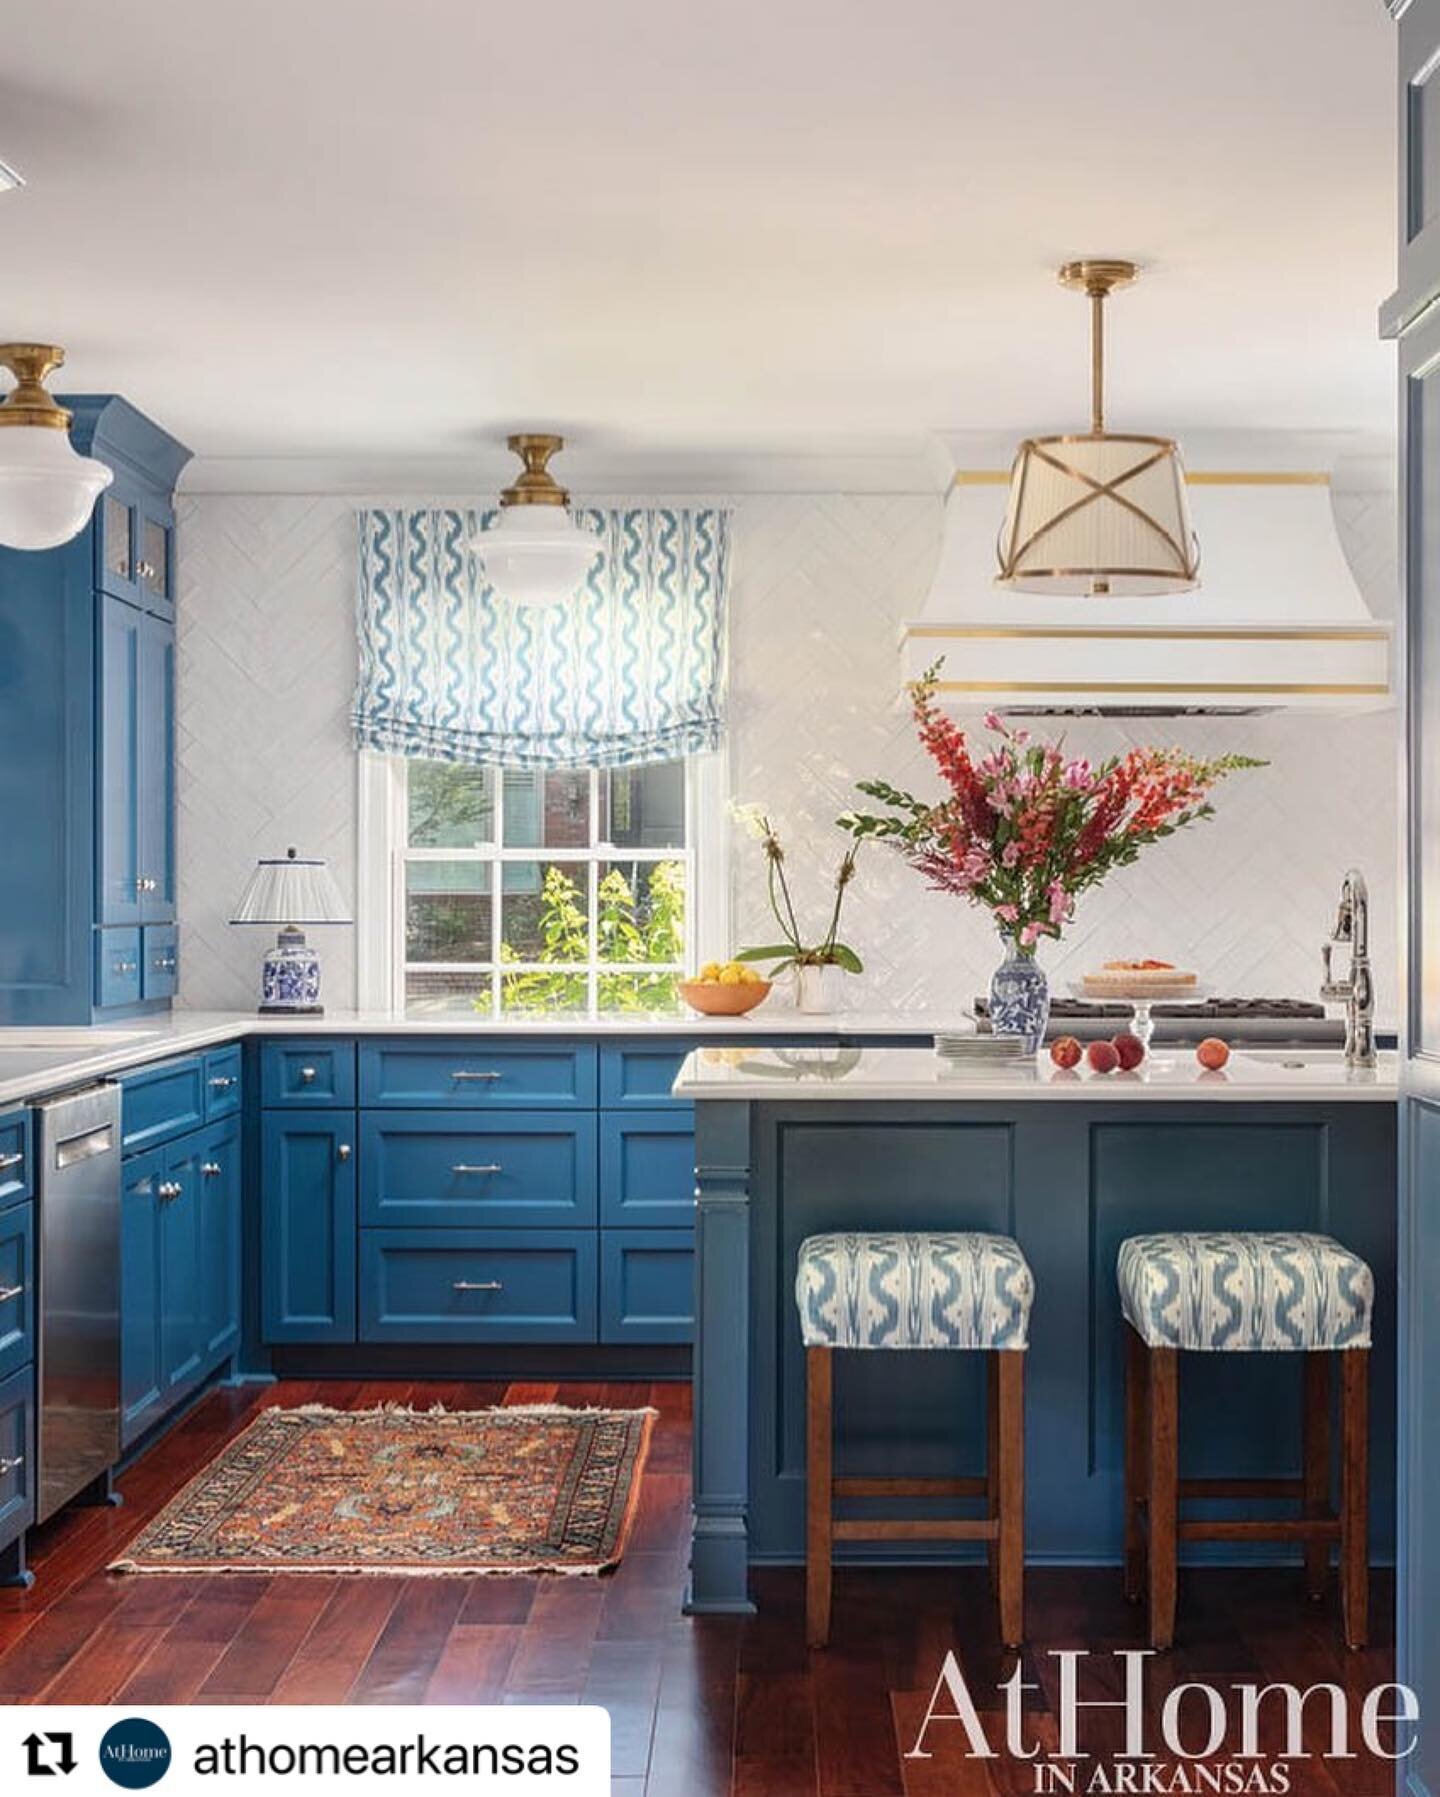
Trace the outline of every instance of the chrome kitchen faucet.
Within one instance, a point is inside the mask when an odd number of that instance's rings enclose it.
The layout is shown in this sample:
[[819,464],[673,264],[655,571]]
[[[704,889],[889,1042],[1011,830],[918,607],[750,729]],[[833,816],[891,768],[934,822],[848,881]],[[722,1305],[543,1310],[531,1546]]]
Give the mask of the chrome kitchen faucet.
[[[1370,963],[1368,937],[1368,892],[1364,875],[1353,867],[1345,875],[1337,918],[1328,941],[1322,945],[1323,973],[1320,995],[1325,1002],[1344,1002],[1346,1009],[1345,1062],[1349,1067],[1374,1068],[1377,1063],[1374,1029],[1374,988]],[[1333,947],[1337,944],[1349,944],[1350,962],[1347,978],[1337,981],[1332,972]]]

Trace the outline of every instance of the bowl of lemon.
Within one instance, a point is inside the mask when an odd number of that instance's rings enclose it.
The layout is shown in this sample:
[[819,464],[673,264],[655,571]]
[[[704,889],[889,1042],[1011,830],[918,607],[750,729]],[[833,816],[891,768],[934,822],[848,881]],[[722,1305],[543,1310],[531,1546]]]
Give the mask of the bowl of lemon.
[[773,983],[761,977],[750,965],[733,960],[723,963],[707,962],[695,978],[681,982],[679,988],[680,996],[692,1010],[705,1015],[724,1016],[739,1016],[757,1007],[770,993]]

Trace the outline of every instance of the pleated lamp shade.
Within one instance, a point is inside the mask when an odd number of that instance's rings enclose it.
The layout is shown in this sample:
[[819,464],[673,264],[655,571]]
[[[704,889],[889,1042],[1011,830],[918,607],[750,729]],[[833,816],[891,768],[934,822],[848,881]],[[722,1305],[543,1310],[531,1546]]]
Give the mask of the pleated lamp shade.
[[1012,471],[1008,509],[1000,540],[998,583],[1020,592],[1061,595],[1133,597],[1185,592],[1198,586],[1198,549],[1190,521],[1184,472],[1178,446],[1166,438],[1099,433],[1029,439],[1020,444]]
[[232,924],[348,924],[353,923],[325,860],[299,858],[293,847],[284,858],[260,859],[231,917]]

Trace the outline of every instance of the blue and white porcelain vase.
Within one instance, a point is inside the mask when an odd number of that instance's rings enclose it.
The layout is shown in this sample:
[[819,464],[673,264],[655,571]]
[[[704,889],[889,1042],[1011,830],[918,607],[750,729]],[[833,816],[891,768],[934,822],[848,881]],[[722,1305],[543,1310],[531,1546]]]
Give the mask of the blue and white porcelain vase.
[[1013,933],[1001,931],[1001,939],[1006,957],[992,974],[989,995],[989,1012],[993,1034],[998,1037],[1020,1037],[1027,1052],[1037,1052],[1043,1044],[1050,1013],[1050,995],[1047,977],[1038,964],[1034,951],[1022,950]]

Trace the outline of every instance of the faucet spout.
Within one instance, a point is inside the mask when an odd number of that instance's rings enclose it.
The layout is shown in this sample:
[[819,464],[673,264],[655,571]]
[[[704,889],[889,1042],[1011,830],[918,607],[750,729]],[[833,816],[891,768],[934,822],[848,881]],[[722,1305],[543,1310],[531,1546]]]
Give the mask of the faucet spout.
[[[1322,946],[1323,973],[1319,996],[1327,1002],[1343,1002],[1346,1007],[1345,1059],[1348,1067],[1373,1068],[1377,1063],[1374,1029],[1374,987],[1369,955],[1368,890],[1362,871],[1352,867],[1344,877],[1336,922],[1329,941]],[[1331,969],[1333,944],[1346,944],[1350,951],[1350,965],[1345,979],[1336,979]]]

